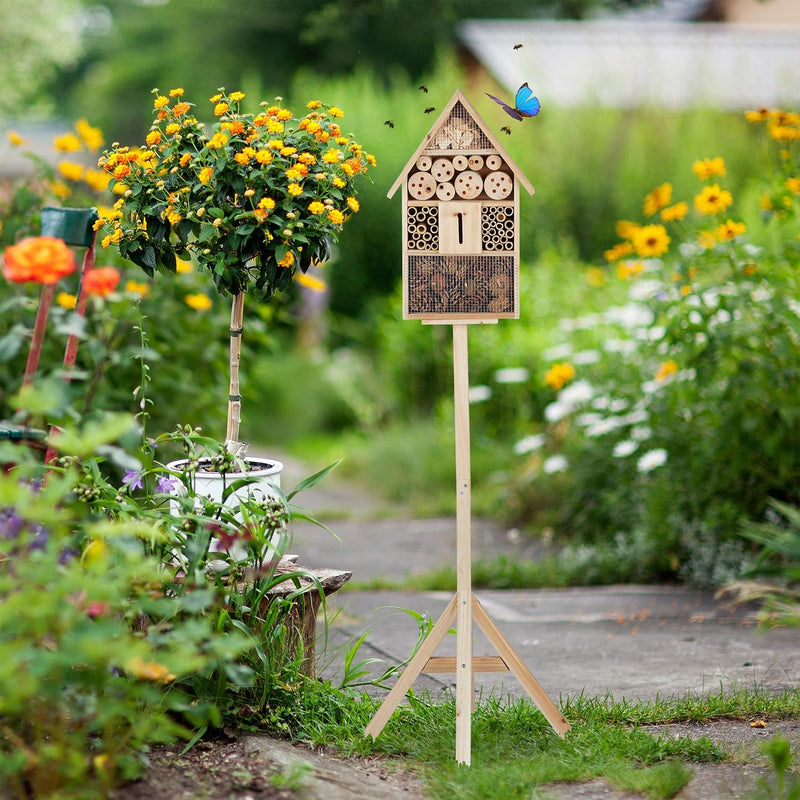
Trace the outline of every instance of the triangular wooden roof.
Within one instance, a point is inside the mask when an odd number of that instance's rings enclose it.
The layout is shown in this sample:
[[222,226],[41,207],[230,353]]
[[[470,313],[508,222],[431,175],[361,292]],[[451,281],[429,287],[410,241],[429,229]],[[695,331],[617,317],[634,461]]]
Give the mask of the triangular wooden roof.
[[[456,91],[417,149],[410,158],[388,192],[387,197],[391,198],[421,154],[434,143],[436,138],[440,136],[445,125],[449,121],[451,114],[456,104],[460,103],[492,147],[498,151],[509,166],[515,176],[530,194],[534,194],[534,187],[516,164],[460,90]],[[486,149],[477,148],[473,145],[472,149]]]

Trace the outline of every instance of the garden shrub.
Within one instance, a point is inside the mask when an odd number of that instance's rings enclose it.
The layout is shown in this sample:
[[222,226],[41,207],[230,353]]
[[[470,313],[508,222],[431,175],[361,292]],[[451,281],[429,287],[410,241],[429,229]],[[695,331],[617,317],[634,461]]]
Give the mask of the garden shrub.
[[[763,517],[769,497],[790,503],[799,502],[800,419],[794,397],[800,371],[798,356],[798,208],[800,204],[800,165],[795,148],[800,137],[800,115],[766,111],[752,113],[748,119],[763,124],[774,143],[758,212],[735,206],[733,196],[725,187],[726,168],[722,157],[697,159],[692,167],[699,185],[685,201],[672,196],[672,184],[661,184],[644,199],[645,223],[625,221],[618,225],[621,241],[605,253],[611,268],[630,286],[626,302],[569,323],[573,330],[591,327],[602,344],[590,360],[566,335],[546,378],[558,392],[544,412],[544,437],[527,458],[537,473],[561,472],[563,526],[582,539],[598,541],[642,529],[680,575],[704,585],[717,584],[739,573],[749,559],[737,531],[742,520]],[[575,374],[562,381],[565,363]],[[558,453],[560,461],[545,458],[543,453]]]

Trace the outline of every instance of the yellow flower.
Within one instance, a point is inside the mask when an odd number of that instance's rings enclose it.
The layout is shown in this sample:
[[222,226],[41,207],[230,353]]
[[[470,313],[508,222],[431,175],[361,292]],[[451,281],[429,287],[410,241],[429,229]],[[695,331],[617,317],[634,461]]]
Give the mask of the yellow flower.
[[682,200],[681,202],[665,208],[661,210],[660,215],[662,221],[667,222],[679,220],[683,219],[688,212],[688,204]]
[[675,374],[678,370],[678,364],[673,360],[668,360],[661,363],[655,377],[656,381],[663,382],[669,376]]
[[278,263],[279,266],[284,267],[291,267],[294,263],[295,260],[294,255],[290,250]]
[[180,213],[173,209],[167,212],[166,216],[171,225],[177,225],[177,223],[181,221],[182,218]]
[[797,194],[800,193],[800,178],[795,177],[787,178],[786,183],[787,188],[793,193]]
[[302,193],[303,189],[301,185],[295,182],[293,182],[288,185],[287,190],[288,194],[292,196],[296,196]]
[[353,197],[348,197],[346,201],[349,208],[354,212],[358,212],[360,208],[360,205],[357,199]]
[[598,288],[606,284],[606,274],[604,270],[598,267],[588,267],[585,272],[585,278],[588,284],[593,287]]
[[346,185],[346,181],[343,179],[337,176],[332,181],[335,187],[340,188],[344,188]]
[[308,209],[309,212],[315,215],[323,214],[325,210],[325,205],[319,201],[314,201],[309,204]]
[[339,107],[333,106],[328,109],[328,113],[333,117],[343,117],[344,113]]
[[628,241],[618,243],[604,252],[604,258],[611,263],[628,256],[633,252],[633,245]]
[[747,111],[744,116],[749,123],[759,123],[764,121],[769,118],[770,113],[768,109],[762,108],[756,111]]
[[644,199],[643,208],[645,216],[651,216],[658,211],[671,203],[672,193],[672,185],[666,182],[651,191]]
[[191,262],[184,260],[180,258],[176,258],[176,271],[179,273],[186,273],[191,272],[193,268]]
[[220,102],[215,105],[213,114],[216,116],[221,116],[225,114],[229,109],[229,104],[226,102]]
[[716,157],[710,159],[696,160],[693,165],[692,169],[699,179],[705,180],[713,176],[724,177],[726,172],[724,161],[722,157]]
[[58,171],[64,178],[70,181],[75,181],[80,180],[84,173],[84,169],[82,165],[72,162],[62,162],[58,164]]
[[56,138],[54,142],[54,146],[57,151],[64,152],[74,152],[82,149],[82,144],[79,138],[73,133],[68,133]]
[[617,265],[617,275],[622,280],[628,280],[642,273],[644,268],[641,262],[622,262]]
[[171,136],[177,133],[181,130],[181,125],[178,123],[171,123],[166,126],[165,131],[166,134]]
[[334,208],[329,210],[327,216],[330,221],[331,222],[336,225],[341,224],[344,220],[344,214],[339,210]]
[[125,665],[125,670],[136,677],[157,683],[164,684],[169,683],[175,680],[175,675],[169,672],[168,668],[164,665],[157,662],[146,662],[140,656],[135,656],[128,661]]
[[7,137],[10,143],[14,146],[20,146],[26,143],[26,140],[16,132],[10,129],[7,133]]
[[179,87],[171,89],[169,93],[170,97],[179,97],[183,95],[184,93],[184,89]]
[[643,226],[634,232],[632,240],[634,248],[639,256],[643,258],[654,257],[658,257],[667,252],[670,239],[665,229],[662,225],[655,224]]
[[720,224],[715,231],[716,238],[720,241],[727,241],[731,240],[737,236],[745,233],[746,229],[745,224],[740,222],[738,223],[729,219],[726,223]]
[[717,183],[704,188],[694,199],[695,208],[702,214],[707,215],[714,215],[720,213],[729,207],[733,202],[732,196],[729,191],[721,189]]
[[111,176],[104,172],[97,170],[87,169],[83,176],[83,180],[95,191],[100,192],[107,190],[111,177]]
[[99,149],[104,143],[102,132],[99,128],[90,125],[87,120],[82,118],[77,121],[74,128],[88,149],[93,150]]
[[317,100],[310,100],[307,104],[307,108],[312,109],[316,109],[321,107],[322,105],[321,101]]
[[55,181],[49,186],[55,195],[61,199],[65,199],[69,197],[71,193],[71,189],[68,185],[64,183],[59,181]]
[[82,555],[82,561],[89,565],[106,560],[108,556],[108,547],[102,539],[95,538],[90,540],[89,544],[85,548]]
[[323,281],[319,279],[302,272],[297,272],[295,276],[298,283],[304,287],[317,292],[324,292],[328,285]]
[[55,299],[58,305],[66,309],[74,309],[77,302],[77,298],[75,295],[65,292],[59,292]]
[[224,132],[220,131],[212,136],[208,141],[206,146],[210,149],[217,149],[221,148],[226,144],[228,140],[228,136]]
[[289,121],[292,117],[292,112],[287,109],[280,109],[276,115],[276,119],[280,121]]
[[208,100],[212,103],[216,103],[221,99],[222,95],[218,93],[214,95]]
[[137,295],[142,298],[148,294],[150,290],[149,284],[142,282],[137,282],[133,280],[127,280],[125,287],[125,291],[128,293]]
[[626,220],[619,220],[616,224],[615,229],[618,236],[623,239],[631,239],[633,233],[641,227],[639,223]]
[[154,109],[160,109],[168,105],[169,101],[168,97],[162,95],[158,95],[154,101]]
[[771,138],[779,142],[795,141],[800,139],[800,128],[792,124],[782,124],[777,120],[771,120],[768,124],[767,130]]
[[189,152],[185,152],[181,157],[178,164],[182,167],[186,167],[192,158],[192,154]]
[[334,164],[339,162],[342,158],[342,153],[338,149],[334,148],[330,148],[323,155],[322,159],[325,163]]
[[270,163],[273,159],[272,153],[268,150],[260,150],[256,152],[256,161],[260,164],[265,165]]
[[211,308],[213,304],[210,298],[206,294],[200,293],[195,294],[189,294],[185,296],[185,302],[192,308],[197,311],[205,311]]
[[229,96],[232,101],[237,102],[241,101],[246,95],[240,91],[236,91],[232,93]]
[[545,384],[558,392],[567,383],[575,377],[575,369],[570,363],[564,362],[557,362],[552,365],[545,375],[544,380]]
[[717,239],[714,232],[710,231],[700,230],[698,237],[698,243],[706,249],[710,249],[716,246],[717,243]]
[[159,143],[162,137],[161,131],[156,129],[151,131],[146,135],[145,141],[148,146],[152,146]]

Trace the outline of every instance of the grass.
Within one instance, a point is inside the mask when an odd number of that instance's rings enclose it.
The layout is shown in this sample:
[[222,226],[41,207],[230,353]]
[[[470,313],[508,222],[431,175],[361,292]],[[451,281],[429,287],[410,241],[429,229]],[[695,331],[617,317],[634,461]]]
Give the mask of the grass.
[[755,688],[656,700],[652,703],[579,696],[562,701],[562,710],[574,728],[562,739],[555,734],[539,712],[529,701],[486,697],[478,703],[472,717],[472,761],[469,768],[454,762],[455,704],[452,699],[434,702],[429,695],[409,694],[407,704],[400,707],[375,742],[362,732],[377,709],[377,701],[363,694],[333,691],[329,685],[309,685],[289,727],[314,743],[334,746],[342,756],[388,756],[402,758],[405,766],[423,778],[429,800],[510,800],[546,797],[546,786],[555,783],[577,783],[602,778],[620,790],[635,792],[651,798],[671,798],[692,778],[692,764],[721,762],[729,757],[723,748],[705,737],[674,736],[648,729],[651,725],[682,722],[794,718],[800,713],[800,689],[772,695]]

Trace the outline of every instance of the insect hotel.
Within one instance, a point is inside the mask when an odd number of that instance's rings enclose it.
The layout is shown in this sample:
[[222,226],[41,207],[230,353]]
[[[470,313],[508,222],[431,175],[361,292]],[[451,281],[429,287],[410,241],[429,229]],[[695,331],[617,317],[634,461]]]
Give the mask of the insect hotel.
[[402,186],[403,216],[403,318],[437,321],[454,320],[490,321],[519,316],[519,198],[521,184],[530,195],[534,189],[461,93],[457,91],[389,191],[389,198]]
[[[457,91],[388,193],[389,198],[402,186],[403,235],[403,318],[453,325],[456,490],[456,559],[457,591],[367,726],[365,734],[377,737],[420,673],[456,673],[456,761],[471,764],[471,725],[475,672],[513,672],[553,728],[562,737],[571,727],[476,598],[471,588],[471,498],[467,331],[470,323],[488,323],[519,316],[519,185],[532,194],[533,188],[461,93]],[[473,620],[497,652],[495,656],[473,657]],[[436,657],[434,653],[454,623],[456,628],[456,655]]]

